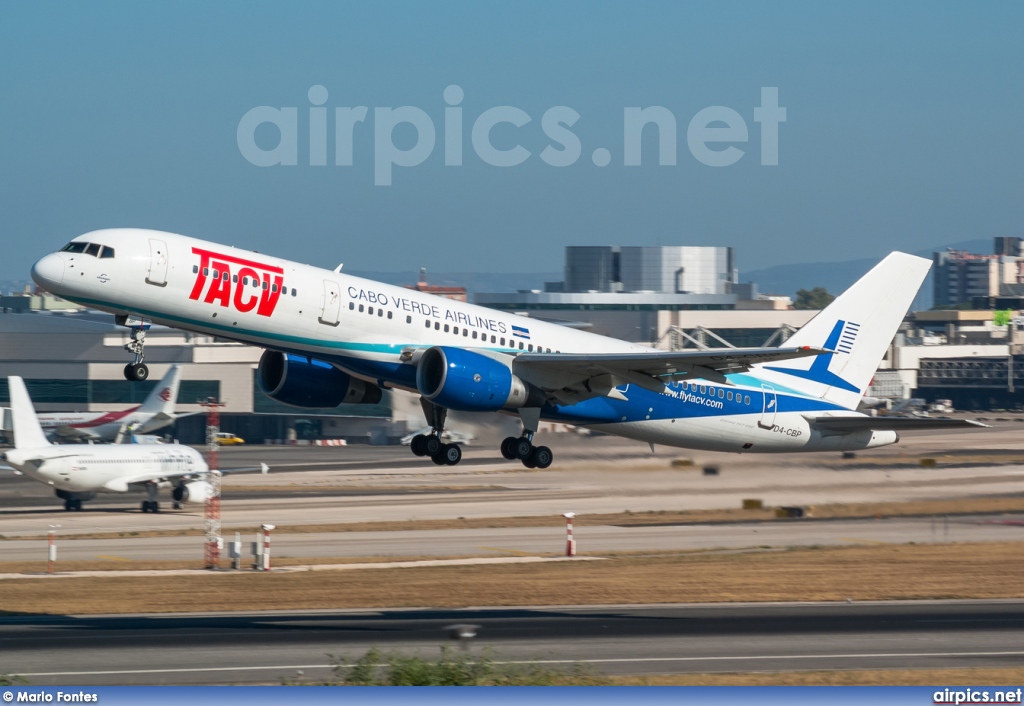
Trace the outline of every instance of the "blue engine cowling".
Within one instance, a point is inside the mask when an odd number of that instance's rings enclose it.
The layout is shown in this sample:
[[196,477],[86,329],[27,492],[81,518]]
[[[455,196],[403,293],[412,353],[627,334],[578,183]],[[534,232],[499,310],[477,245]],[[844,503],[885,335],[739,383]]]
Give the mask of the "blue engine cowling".
[[332,408],[342,403],[359,404],[376,404],[382,400],[382,390],[377,386],[355,378],[323,361],[267,350],[261,357],[257,372],[258,383],[263,392],[273,399],[292,406],[304,408]]
[[525,406],[531,389],[512,373],[508,365],[485,355],[459,348],[438,346],[426,350],[419,360],[416,379],[418,391],[428,400],[440,406],[461,411],[495,411],[506,408],[513,409]]

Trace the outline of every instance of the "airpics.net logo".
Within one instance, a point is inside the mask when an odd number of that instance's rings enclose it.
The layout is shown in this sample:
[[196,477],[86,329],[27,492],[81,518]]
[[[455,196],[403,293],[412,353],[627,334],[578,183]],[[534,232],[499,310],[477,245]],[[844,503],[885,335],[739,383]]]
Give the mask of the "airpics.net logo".
[[[416,106],[374,107],[371,115],[368,106],[327,108],[328,90],[320,84],[308,89],[308,108],[259,106],[247,111],[237,125],[237,145],[244,159],[258,167],[299,166],[300,131],[308,131],[302,142],[308,142],[308,158],[300,161],[305,165],[324,168],[329,164],[328,135],[333,133],[333,166],[353,167],[356,140],[373,138],[373,184],[384,187],[392,185],[396,168],[412,168],[426,163],[440,143],[445,167],[462,167],[467,129],[472,150],[479,162],[502,169],[522,165],[536,155],[516,140],[517,131],[535,129],[533,116],[518,107],[505,105],[492,107],[473,117],[463,115],[464,90],[455,84],[443,89],[444,105],[440,139],[436,125],[428,112]],[[686,145],[693,158],[701,164],[715,168],[731,166],[743,159],[751,135],[746,117],[738,111],[726,106],[709,106],[692,115],[685,128]],[[678,122],[674,114],[664,106],[624,107],[622,115],[621,165],[628,167],[641,166],[643,139],[656,139],[658,165],[673,166],[677,163]],[[575,165],[584,154],[584,145],[572,129],[582,116],[572,107],[561,105],[548,108],[540,118],[540,130],[549,143],[535,156],[548,166],[559,168]],[[775,166],[779,163],[779,126],[786,121],[786,108],[779,106],[777,87],[761,87],[759,105],[752,108],[752,121],[759,126],[760,165]],[[601,146],[590,150],[590,159],[597,168],[610,166],[615,158],[611,149]],[[276,145],[258,144],[257,131],[264,133],[276,127]],[[410,146],[402,139],[396,145],[396,132],[416,135]],[[492,136],[501,125],[501,147],[495,146]]]

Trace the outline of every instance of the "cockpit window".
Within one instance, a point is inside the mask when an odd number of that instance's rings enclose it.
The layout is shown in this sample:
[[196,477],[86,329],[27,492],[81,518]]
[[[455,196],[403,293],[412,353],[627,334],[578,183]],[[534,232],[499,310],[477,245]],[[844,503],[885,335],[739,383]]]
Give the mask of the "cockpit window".
[[100,258],[103,259],[113,259],[115,256],[115,250],[108,246],[104,246],[101,251]]
[[85,252],[89,255],[96,257],[98,257],[101,246],[99,244],[91,243],[88,244]]
[[87,243],[79,242],[70,242],[60,251],[64,252],[77,253],[81,253],[85,251]]

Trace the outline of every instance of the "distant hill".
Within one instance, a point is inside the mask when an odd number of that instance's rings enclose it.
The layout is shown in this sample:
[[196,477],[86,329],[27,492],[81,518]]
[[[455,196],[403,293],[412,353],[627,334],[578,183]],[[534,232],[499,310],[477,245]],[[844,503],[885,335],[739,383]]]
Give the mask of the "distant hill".
[[[759,292],[794,296],[797,290],[820,286],[835,294],[841,293],[879,261],[876,257],[838,262],[828,262],[789,264],[740,273],[740,282],[757,282]],[[980,253],[992,252],[992,239],[977,239],[933,247],[912,253],[931,260],[932,254],[949,248]],[[930,272],[911,308],[917,310],[931,308],[933,300],[932,277]]]

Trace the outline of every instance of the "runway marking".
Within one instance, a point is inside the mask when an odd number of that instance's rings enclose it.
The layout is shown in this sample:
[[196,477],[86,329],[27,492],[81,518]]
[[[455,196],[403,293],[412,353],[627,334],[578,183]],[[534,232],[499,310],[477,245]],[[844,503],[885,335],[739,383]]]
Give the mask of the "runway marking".
[[[495,661],[494,664],[512,665],[527,664],[581,664],[688,662],[720,662],[750,660],[852,659],[924,657],[975,657],[1024,656],[1024,651],[991,651],[993,652],[875,653],[805,655],[750,655],[728,656],[678,657],[579,659],[533,660],[513,660]],[[203,673],[270,670],[325,669],[341,666],[353,668],[354,664],[299,664],[290,665],[178,668],[123,670],[44,672],[29,673],[17,672],[20,677],[58,677],[92,675],[162,674],[199,672]]]
[[890,542],[883,541],[877,540],[873,540],[841,537],[837,540],[842,541],[865,544],[884,545],[890,544]]
[[486,551],[490,551],[502,553],[510,554],[518,556],[531,556],[534,554],[532,553],[518,550],[488,547],[477,547],[477,549]]

